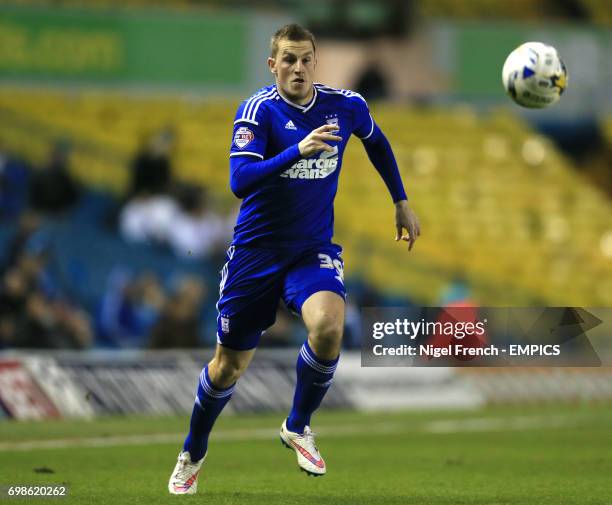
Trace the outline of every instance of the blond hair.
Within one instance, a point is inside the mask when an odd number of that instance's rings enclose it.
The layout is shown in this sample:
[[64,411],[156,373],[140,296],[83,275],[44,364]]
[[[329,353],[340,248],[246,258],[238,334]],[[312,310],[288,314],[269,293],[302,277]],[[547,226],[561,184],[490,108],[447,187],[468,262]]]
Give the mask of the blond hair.
[[297,24],[293,23],[294,24],[289,24],[282,27],[272,36],[270,45],[271,49],[271,57],[274,58],[278,50],[278,43],[281,39],[285,39],[296,42],[303,41],[310,41],[313,47],[313,51],[316,51],[315,38],[313,34],[308,30]]

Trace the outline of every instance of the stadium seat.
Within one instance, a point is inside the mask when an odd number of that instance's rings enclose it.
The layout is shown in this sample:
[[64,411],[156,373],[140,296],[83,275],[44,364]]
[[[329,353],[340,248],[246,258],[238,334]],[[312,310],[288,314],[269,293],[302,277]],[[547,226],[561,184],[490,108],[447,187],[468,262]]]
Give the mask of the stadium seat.
[[[608,306],[612,303],[611,266],[600,247],[601,236],[609,230],[610,202],[584,179],[548,140],[534,133],[523,121],[503,110],[481,115],[471,108],[463,106],[429,109],[380,105],[373,108],[373,113],[395,150],[409,194],[423,225],[423,236],[410,254],[394,240],[394,211],[382,181],[371,166],[359,142],[353,140],[346,151],[336,206],[336,241],[344,245],[348,273],[362,275],[382,291],[406,295],[422,303],[436,304],[449,280],[460,274],[471,285],[474,298],[493,305],[553,304],[570,299],[583,306]],[[227,155],[235,103],[217,103],[169,97],[142,97],[94,92],[66,93],[8,89],[0,97],[0,137],[7,148],[25,155],[36,165],[46,157],[49,143],[60,137],[69,137],[75,148],[71,166],[76,176],[87,185],[121,194],[127,189],[129,160],[144,137],[169,124],[178,132],[174,165],[177,178],[206,184],[222,208],[232,209],[237,203],[228,188]]]

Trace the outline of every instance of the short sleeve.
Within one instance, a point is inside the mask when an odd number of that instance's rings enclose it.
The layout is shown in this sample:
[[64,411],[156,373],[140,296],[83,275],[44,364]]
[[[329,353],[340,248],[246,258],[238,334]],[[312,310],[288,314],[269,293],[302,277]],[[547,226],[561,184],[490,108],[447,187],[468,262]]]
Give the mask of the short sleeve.
[[353,133],[360,139],[364,140],[370,137],[374,131],[374,121],[369,111],[368,105],[363,97],[357,93],[353,93],[350,99],[352,103],[352,107],[354,120],[354,126]]
[[268,127],[267,122],[267,110],[264,103],[260,100],[255,99],[250,99],[240,104],[235,117],[230,152],[230,157],[243,156],[253,156],[263,160],[266,151]]

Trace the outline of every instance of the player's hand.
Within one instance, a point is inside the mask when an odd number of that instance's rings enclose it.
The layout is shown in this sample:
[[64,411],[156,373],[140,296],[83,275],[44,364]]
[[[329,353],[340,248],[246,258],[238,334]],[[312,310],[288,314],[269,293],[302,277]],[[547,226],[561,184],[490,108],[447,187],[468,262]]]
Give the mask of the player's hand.
[[337,125],[330,125],[326,124],[314,130],[301,141],[299,142],[298,146],[300,153],[303,157],[309,157],[319,152],[324,151],[333,152],[334,148],[325,142],[338,142],[343,141],[341,137],[333,134],[332,132],[337,132],[339,128]]
[[[402,240],[409,242],[409,251],[411,250],[416,240],[421,235],[419,220],[415,213],[409,208],[407,200],[402,200],[396,203],[396,210],[395,214],[396,226],[396,235],[395,240],[398,241]],[[404,235],[404,228],[408,232]]]

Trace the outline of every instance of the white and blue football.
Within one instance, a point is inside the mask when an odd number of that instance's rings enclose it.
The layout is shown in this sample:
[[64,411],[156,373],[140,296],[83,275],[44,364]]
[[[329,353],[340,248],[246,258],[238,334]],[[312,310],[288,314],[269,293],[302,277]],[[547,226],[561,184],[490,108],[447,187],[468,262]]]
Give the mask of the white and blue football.
[[568,76],[566,68],[554,47],[540,42],[528,42],[521,45],[510,53],[504,64],[502,72],[502,79],[505,90],[514,102],[524,107],[531,108],[542,108],[550,106],[558,101],[566,88],[568,81]]

